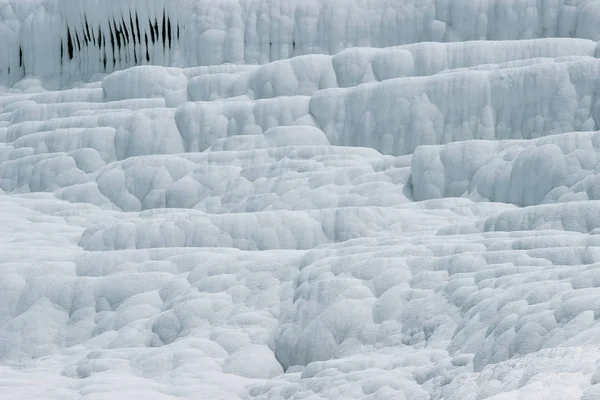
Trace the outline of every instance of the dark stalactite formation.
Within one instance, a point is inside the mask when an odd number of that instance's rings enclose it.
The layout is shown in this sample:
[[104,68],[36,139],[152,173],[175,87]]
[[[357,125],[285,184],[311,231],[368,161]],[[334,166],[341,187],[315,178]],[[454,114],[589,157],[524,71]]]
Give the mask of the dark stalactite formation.
[[[150,64],[154,50],[154,46],[162,46],[163,53],[173,47],[174,42],[180,39],[180,24],[173,24],[165,9],[163,9],[162,18],[156,18],[148,21],[148,26],[144,33],[141,27],[138,14],[130,11],[128,15],[110,20],[108,24],[108,31],[103,30],[101,26],[92,27],[86,15],[84,15],[82,26],[67,26],[65,40],[61,41],[60,55],[62,64],[78,58],[77,54],[90,47],[94,47],[98,49],[100,61],[105,72],[111,63],[114,69],[118,63],[124,63],[128,65],[138,65],[144,61]],[[22,51],[21,53],[21,66],[22,64]]]

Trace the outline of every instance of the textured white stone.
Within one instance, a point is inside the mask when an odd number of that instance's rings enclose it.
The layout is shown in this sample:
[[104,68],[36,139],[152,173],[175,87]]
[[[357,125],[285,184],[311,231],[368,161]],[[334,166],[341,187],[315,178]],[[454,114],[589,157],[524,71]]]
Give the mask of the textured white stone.
[[528,0],[429,1],[349,0],[132,0],[128,1],[0,0],[0,355],[0,397],[10,399],[373,399],[597,399],[600,393],[600,235],[598,61],[595,41],[600,39],[600,1]]

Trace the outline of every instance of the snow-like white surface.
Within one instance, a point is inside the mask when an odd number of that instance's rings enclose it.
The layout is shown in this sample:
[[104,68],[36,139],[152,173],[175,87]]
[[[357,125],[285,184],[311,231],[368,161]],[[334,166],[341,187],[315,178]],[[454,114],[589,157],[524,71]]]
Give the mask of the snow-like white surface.
[[383,47],[428,41],[449,42],[472,40],[494,40],[527,39],[546,37],[575,37],[596,40],[600,37],[600,3],[596,0],[513,0],[446,1],[436,0],[394,2],[385,0],[229,0],[216,3],[212,0],[180,0],[175,3],[162,0],[127,0],[106,7],[104,0],[84,4],[77,0],[1,0],[0,5],[0,39],[3,44],[0,60],[0,82],[14,83],[26,73],[70,79],[74,75],[110,72],[138,64],[154,64],[184,67],[230,63],[260,64],[306,54],[335,54],[348,47]]
[[548,203],[600,199],[598,189],[598,155],[600,144],[600,132],[573,132],[529,140],[484,141],[469,141],[453,143],[443,146],[425,146],[418,148],[413,157],[411,169],[414,194],[417,200],[446,197],[463,196],[478,200],[510,203],[522,206],[527,206]]
[[596,40],[600,39],[600,0],[569,1],[205,0],[157,1],[0,0],[0,229],[0,399],[366,399],[371,400],[600,399],[600,84],[600,63]]

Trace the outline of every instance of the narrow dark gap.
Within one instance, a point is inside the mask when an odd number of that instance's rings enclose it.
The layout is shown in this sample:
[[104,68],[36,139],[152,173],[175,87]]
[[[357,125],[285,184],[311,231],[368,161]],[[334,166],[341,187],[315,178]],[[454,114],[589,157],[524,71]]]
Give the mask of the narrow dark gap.
[[77,51],[81,51],[81,44],[78,33],[79,32],[75,31],[76,42],[77,46]]
[[98,30],[98,46],[100,50],[102,47],[103,37],[101,28],[99,25]]
[[85,26],[85,31],[87,35],[87,40],[89,43],[92,39],[92,36],[90,32],[89,26],[87,18],[87,16],[84,16]]
[[73,58],[74,53],[73,42],[69,27],[67,27],[67,48],[69,59],[72,60]]
[[92,38],[92,42],[95,47],[97,45],[97,41],[94,29],[92,29],[94,28],[90,29],[91,36]]
[[[126,59],[127,63],[130,63],[131,56],[129,50],[130,44],[132,41],[132,39],[129,33],[129,28],[128,30],[127,24],[123,18],[122,20],[122,28],[124,43],[124,47],[126,50]],[[135,40],[133,40],[133,44],[132,44],[135,50]]]
[[180,38],[180,28],[178,24],[177,25],[177,40],[181,39]]
[[166,12],[164,8],[163,10],[162,29],[162,34],[163,50],[166,50]]
[[[23,50],[21,46],[19,48],[19,67],[23,67]],[[61,45],[61,54],[62,52],[62,43]],[[61,55],[61,60],[62,58],[62,53]]]
[[85,28],[85,25],[82,25],[82,33],[81,38],[82,48],[87,45],[88,39],[87,41],[87,36]]
[[[133,24],[133,18],[131,15],[131,9],[129,12],[129,26],[131,29],[131,44],[133,47],[133,62],[134,62],[136,66],[138,62],[137,59],[137,48],[135,45],[136,36],[135,33],[135,27]],[[139,42],[139,36],[137,36],[138,40],[138,44]]]
[[121,30],[123,34],[123,39],[124,47],[126,51],[125,53],[126,61],[129,65],[130,59],[130,55],[129,50],[128,50],[131,39],[129,35],[129,31],[127,27],[127,25],[123,17],[121,19],[122,26],[121,24]]
[[109,22],[109,28],[111,47],[112,47],[113,65],[117,64],[116,63],[115,50],[115,40],[113,31],[111,26]]
[[[118,44],[119,50],[126,50],[127,48],[127,38],[125,35],[123,27],[120,23],[118,26],[117,24],[117,32]],[[125,62],[127,63],[129,62],[128,57],[128,53],[129,52],[125,51]],[[122,55],[120,51],[118,52],[119,60],[121,60]]]
[[138,40],[138,44],[141,45],[141,32],[139,22],[138,14],[136,12],[136,18],[135,16],[136,21],[136,25]]
[[8,67],[7,71],[10,76],[11,70],[11,69],[12,68]]
[[112,27],[109,23],[110,44],[114,50],[115,41],[113,32]]
[[130,40],[129,32],[127,28],[127,24],[125,22],[123,18],[122,19],[122,31],[124,34],[124,41],[126,45],[129,44]]
[[132,35],[132,41],[135,46],[136,38],[136,34],[135,30],[132,16],[130,11],[129,15],[130,23],[130,28]]
[[167,29],[168,38],[169,48],[170,50],[172,47],[172,30],[170,18],[168,18],[167,21],[168,28]]
[[146,61],[149,62],[150,60],[148,48],[148,37],[146,33],[145,35],[146,52]]
[[121,45],[121,33],[119,29],[117,27],[116,22],[113,18],[113,24],[115,36],[116,37],[117,49],[120,50],[122,46]]
[[107,50],[106,43],[106,37],[103,35],[100,40],[100,41],[102,44],[102,51],[103,55],[102,59],[104,70],[105,72],[106,70],[107,61],[107,57],[106,48]]
[[156,41],[160,40],[159,39],[159,28],[158,21],[159,20],[155,19],[154,26]]
[[100,37],[98,40],[98,60],[102,65],[103,55],[102,48],[101,46],[102,40]]
[[61,65],[63,64],[64,52],[64,44],[61,40],[60,53],[60,61]]
[[149,20],[150,31],[152,43],[156,43],[155,42],[154,30],[152,26],[152,22],[150,21]]

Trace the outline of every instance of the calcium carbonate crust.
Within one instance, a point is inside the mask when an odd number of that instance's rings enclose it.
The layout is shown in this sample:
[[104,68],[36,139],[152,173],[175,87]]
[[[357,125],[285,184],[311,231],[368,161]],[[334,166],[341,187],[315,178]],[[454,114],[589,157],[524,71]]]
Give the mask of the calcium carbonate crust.
[[157,1],[0,0],[0,367],[0,392],[7,398],[90,399],[412,399],[594,399],[600,396],[599,310],[600,304],[600,225],[598,103],[600,0],[497,1],[207,0]]

